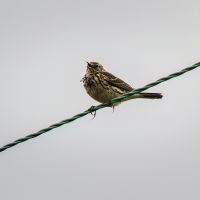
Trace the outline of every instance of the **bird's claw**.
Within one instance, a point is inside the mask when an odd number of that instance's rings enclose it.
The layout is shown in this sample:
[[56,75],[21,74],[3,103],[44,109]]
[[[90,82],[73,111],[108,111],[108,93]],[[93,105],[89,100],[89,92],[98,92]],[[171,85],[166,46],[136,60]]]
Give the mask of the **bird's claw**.
[[93,118],[91,119],[94,119],[96,115],[96,110],[94,110],[95,106],[91,106],[88,110],[89,111],[92,116],[93,114]]

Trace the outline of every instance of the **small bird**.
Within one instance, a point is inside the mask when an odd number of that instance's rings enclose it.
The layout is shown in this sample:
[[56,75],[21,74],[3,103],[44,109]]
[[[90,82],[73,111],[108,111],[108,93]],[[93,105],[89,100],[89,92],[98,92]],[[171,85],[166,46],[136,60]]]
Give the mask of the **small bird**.
[[[81,81],[83,81],[83,84],[86,90],[86,91],[92,98],[101,103],[110,103],[111,100],[116,97],[120,96],[125,93],[133,90],[135,89],[121,79],[117,77],[105,70],[103,66],[100,63],[96,62],[87,62],[87,67],[86,72],[84,76]],[[138,98],[155,99],[160,99],[162,98],[162,94],[158,93],[145,93],[141,92],[143,93],[136,94],[127,98],[123,99],[121,102],[110,105],[113,107],[119,104],[124,101],[126,101],[130,99]]]

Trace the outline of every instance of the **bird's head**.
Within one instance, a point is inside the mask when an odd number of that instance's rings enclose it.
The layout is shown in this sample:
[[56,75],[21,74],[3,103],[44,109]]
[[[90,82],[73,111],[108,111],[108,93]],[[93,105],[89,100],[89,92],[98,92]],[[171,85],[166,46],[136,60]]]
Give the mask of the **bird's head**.
[[87,62],[87,72],[91,73],[100,72],[104,71],[104,69],[102,65],[100,63],[96,62]]

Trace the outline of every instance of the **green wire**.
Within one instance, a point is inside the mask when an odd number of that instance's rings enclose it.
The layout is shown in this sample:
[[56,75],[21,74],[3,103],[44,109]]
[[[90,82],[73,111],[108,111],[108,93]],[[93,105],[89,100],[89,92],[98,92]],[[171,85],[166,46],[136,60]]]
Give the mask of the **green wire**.
[[[141,92],[157,85],[170,79],[174,78],[192,70],[200,66],[200,62],[197,63],[178,72],[171,74],[168,76],[161,78],[156,81],[146,85],[145,86],[126,93],[120,96],[113,99],[112,99],[110,103],[99,104],[98,106],[94,106],[92,109],[94,112],[98,110],[103,108],[108,107],[113,103],[115,103],[119,102],[124,99],[135,94],[137,94]],[[0,148],[0,152],[1,152],[16,145],[20,143],[22,143],[30,139],[32,139],[51,130],[59,127],[65,124],[69,123],[82,117],[92,112],[90,111],[92,110],[87,110],[74,116],[70,118],[64,120],[58,123],[52,125],[47,128],[41,130],[37,132],[26,136],[22,138],[16,140]]]

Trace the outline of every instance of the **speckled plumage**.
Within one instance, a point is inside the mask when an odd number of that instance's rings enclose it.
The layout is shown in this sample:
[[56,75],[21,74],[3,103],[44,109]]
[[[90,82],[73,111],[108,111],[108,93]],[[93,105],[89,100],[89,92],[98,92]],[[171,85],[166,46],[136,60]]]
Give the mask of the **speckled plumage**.
[[[82,80],[85,88],[87,92],[92,98],[101,103],[109,103],[111,99],[112,99],[121,95],[126,92],[133,90],[135,89],[121,79],[108,72],[104,69],[102,65],[96,62],[91,62],[89,63],[88,63],[86,72]],[[140,93],[128,98],[129,99],[122,100],[125,101],[134,98],[146,98],[155,99],[162,98],[162,95],[159,93]]]

